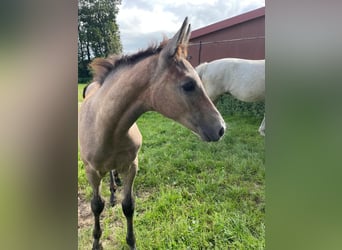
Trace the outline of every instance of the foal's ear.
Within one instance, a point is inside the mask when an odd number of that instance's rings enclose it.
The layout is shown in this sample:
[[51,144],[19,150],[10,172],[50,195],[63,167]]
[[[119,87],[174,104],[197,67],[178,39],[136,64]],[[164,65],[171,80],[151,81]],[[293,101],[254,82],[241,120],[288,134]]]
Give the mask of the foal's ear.
[[185,46],[187,46],[190,39],[191,31],[191,24],[188,24],[187,30],[185,36],[184,36],[182,44]]
[[174,35],[172,39],[170,39],[165,47],[162,51],[163,55],[169,58],[172,58],[179,54],[179,56],[185,56],[188,42],[190,37],[190,24],[188,24],[188,17],[186,17],[179,31]]

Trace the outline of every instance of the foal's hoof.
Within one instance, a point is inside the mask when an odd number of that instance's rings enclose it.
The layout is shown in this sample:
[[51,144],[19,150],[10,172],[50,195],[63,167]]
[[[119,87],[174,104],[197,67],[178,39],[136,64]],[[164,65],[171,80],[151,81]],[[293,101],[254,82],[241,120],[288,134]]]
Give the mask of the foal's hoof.
[[137,250],[137,248],[135,244],[135,241],[134,243],[130,242],[127,241],[127,242],[129,249],[130,250]]
[[93,246],[92,250],[103,250],[103,248],[101,243],[94,243]]
[[128,245],[130,250],[136,250],[137,248],[136,249],[135,237],[132,241],[132,239],[127,239],[126,237],[126,242]]
[[111,195],[110,198],[110,203],[111,207],[113,207],[117,204],[117,200],[115,196],[116,195]]
[[115,176],[115,182],[117,186],[122,186],[122,183],[121,179],[117,176]]

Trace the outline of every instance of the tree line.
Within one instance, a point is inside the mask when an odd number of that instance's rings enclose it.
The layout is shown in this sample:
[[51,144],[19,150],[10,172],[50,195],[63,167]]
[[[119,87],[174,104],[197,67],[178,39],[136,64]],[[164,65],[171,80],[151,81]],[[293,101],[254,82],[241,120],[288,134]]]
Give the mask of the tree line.
[[120,54],[122,51],[122,45],[120,39],[120,35],[119,28],[116,22],[116,18],[119,10],[118,5],[121,5],[121,0],[79,0],[78,3],[78,82],[88,82],[91,78],[91,73],[88,67],[89,63],[96,57],[105,57],[111,54]]

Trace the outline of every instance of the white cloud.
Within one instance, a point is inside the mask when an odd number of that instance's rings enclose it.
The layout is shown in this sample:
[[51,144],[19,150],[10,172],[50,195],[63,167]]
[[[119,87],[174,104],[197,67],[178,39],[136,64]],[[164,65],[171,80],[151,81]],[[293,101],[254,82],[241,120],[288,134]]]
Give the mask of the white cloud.
[[131,53],[148,46],[151,41],[160,41],[163,35],[172,36],[179,28],[185,17],[188,16],[193,30],[227,18],[264,6],[265,0],[216,0],[212,1],[202,0],[148,0],[134,0],[136,1],[123,0],[117,19],[119,26],[121,35],[121,39],[125,53]]
[[148,33],[156,32],[157,31],[174,30],[175,25],[175,21],[177,21],[177,17],[173,13],[163,9],[159,5],[151,10],[142,9],[135,7],[130,9],[126,11],[121,11],[118,17],[118,21],[122,32]]

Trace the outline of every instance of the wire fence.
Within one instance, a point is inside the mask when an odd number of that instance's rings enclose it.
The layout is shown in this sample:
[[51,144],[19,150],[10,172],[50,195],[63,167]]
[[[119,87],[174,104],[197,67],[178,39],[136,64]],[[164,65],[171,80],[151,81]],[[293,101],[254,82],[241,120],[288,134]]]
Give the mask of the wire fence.
[[[202,61],[202,48],[206,49],[208,48],[204,45],[217,45],[227,43],[233,43],[243,41],[248,41],[260,39],[265,39],[265,36],[252,36],[254,37],[249,37],[237,38],[221,40],[213,41],[207,41],[191,42],[189,43],[189,47],[192,47],[197,50],[198,47],[198,54],[197,56],[198,60],[197,64],[200,64]],[[192,56],[188,55],[188,60],[191,60]],[[197,52],[192,52],[195,53]]]
[[256,36],[254,37],[250,37],[240,38],[224,40],[212,41],[205,41],[195,42],[191,42],[190,41],[189,46],[202,45],[211,44],[220,43],[224,43],[235,42],[247,40],[264,39],[265,39],[265,36]]

